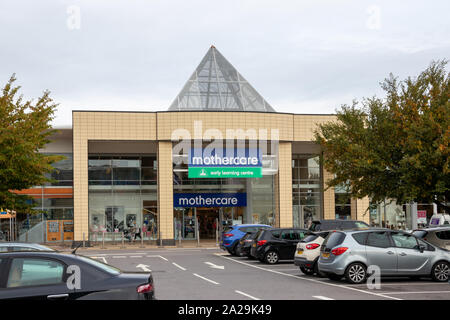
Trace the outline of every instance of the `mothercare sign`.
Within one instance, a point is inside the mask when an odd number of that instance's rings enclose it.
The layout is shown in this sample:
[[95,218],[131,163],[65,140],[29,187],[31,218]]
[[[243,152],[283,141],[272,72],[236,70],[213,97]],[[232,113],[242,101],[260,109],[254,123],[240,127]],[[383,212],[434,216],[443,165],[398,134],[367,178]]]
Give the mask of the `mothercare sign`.
[[259,149],[240,148],[234,149],[226,149],[222,150],[193,148],[190,151],[188,167],[188,178],[257,178],[262,177],[262,157]]

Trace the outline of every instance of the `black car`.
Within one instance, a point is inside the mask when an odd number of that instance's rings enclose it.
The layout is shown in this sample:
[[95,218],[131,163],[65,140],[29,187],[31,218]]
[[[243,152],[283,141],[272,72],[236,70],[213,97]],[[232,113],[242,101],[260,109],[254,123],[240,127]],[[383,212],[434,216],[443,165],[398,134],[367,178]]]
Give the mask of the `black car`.
[[67,254],[51,252],[13,252],[0,254],[0,299],[27,299],[50,300],[150,300],[155,298],[155,292],[151,273],[145,272],[126,273],[106,264],[90,258],[74,254]]
[[275,228],[277,229],[260,230],[257,234],[252,243],[250,255],[264,263],[274,264],[281,260],[294,260],[294,257],[297,244],[300,241],[310,232],[306,229],[292,228]]
[[366,223],[362,221],[354,220],[334,219],[329,220],[321,220],[313,221],[309,229],[311,231],[315,232],[319,231],[342,230],[369,228],[370,226]]
[[245,256],[250,257],[250,251],[251,245],[253,241],[256,236],[257,232],[247,232],[239,241],[239,242],[236,247],[235,252],[236,250],[236,255],[239,256],[243,257]]

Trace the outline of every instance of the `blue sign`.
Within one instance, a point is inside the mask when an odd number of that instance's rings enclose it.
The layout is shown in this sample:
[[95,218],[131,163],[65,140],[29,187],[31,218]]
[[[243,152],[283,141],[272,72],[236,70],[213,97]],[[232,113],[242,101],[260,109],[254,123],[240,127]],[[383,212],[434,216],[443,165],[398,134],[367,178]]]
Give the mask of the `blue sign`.
[[246,193],[174,193],[173,197],[174,201],[174,207],[245,207],[247,204],[247,200]]
[[252,148],[235,148],[231,149],[201,148],[192,148],[190,150],[188,166],[191,167],[262,167],[262,155],[260,149]]

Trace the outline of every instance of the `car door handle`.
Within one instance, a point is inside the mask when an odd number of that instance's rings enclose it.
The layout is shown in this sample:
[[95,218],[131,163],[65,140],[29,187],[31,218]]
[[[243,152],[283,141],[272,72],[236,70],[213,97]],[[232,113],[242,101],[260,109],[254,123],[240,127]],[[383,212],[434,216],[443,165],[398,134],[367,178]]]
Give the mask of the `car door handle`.
[[395,253],[391,251],[388,251],[387,254],[392,255]]
[[63,300],[68,298],[70,296],[67,294],[57,294],[55,295],[49,295],[48,294],[47,299],[52,300]]
[[403,252],[398,255],[402,256],[406,256],[407,254]]

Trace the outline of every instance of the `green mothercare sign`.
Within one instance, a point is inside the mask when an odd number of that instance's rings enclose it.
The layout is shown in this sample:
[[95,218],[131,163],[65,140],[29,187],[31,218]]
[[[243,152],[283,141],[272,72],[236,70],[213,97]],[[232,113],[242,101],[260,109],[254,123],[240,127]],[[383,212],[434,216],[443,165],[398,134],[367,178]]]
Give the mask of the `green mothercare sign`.
[[262,177],[262,167],[200,167],[188,167],[188,178],[258,178]]

